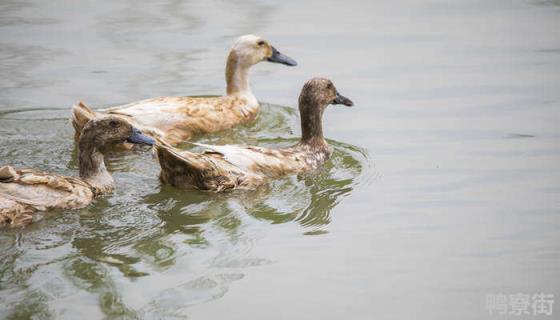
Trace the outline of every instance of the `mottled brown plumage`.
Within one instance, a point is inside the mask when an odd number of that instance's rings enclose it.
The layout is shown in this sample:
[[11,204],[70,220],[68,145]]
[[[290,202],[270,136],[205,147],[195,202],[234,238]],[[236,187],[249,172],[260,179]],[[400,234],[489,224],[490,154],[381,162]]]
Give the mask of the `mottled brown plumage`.
[[59,175],[32,169],[21,169],[17,170],[9,166],[0,167],[0,226],[20,226],[31,222],[33,214],[37,211],[43,211],[55,209],[76,209],[85,207],[100,195],[111,193],[114,188],[114,180],[106,169],[101,151],[108,146],[126,141],[133,143],[153,144],[155,141],[149,137],[144,135],[127,122],[115,117],[107,117],[103,119],[89,121],[84,127],[79,138],[79,178]]
[[81,102],[73,108],[72,122],[77,136],[86,122],[93,118],[98,118],[108,114],[120,117],[152,136],[164,140],[173,145],[177,144],[196,135],[221,131],[254,120],[260,109],[259,103],[250,89],[248,78],[248,72],[251,66],[265,60],[290,65],[296,65],[295,61],[281,54],[265,40],[259,37],[251,35],[246,35],[237,39],[228,56],[226,70],[227,95],[219,97],[162,97],[135,102],[102,110],[95,112]]
[[270,179],[315,169],[323,165],[329,158],[332,152],[323,136],[322,125],[322,117],[324,110],[328,104],[343,104],[349,106],[354,105],[350,100],[338,94],[335,87],[329,79],[315,78],[308,81],[304,86],[300,95],[299,102],[302,130],[302,137],[299,143],[291,147],[282,149],[273,149],[250,146],[232,145],[218,146],[192,143],[207,149],[204,153],[196,153],[188,151],[180,151],[164,141],[160,141],[156,146],[157,153],[161,169],[160,178],[162,182],[181,188],[195,188],[200,190],[216,192],[238,189],[254,189]]

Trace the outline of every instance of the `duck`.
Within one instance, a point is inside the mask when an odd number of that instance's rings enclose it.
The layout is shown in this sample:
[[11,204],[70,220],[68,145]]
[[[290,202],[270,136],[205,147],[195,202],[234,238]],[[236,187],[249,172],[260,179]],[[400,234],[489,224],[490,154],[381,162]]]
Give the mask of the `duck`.
[[0,166],[0,227],[13,227],[26,225],[32,222],[33,216],[37,211],[47,211],[55,209],[79,209],[87,206],[96,198],[111,193],[115,186],[114,180],[106,168],[102,152],[112,145],[126,141],[133,144],[148,145],[153,145],[157,142],[151,137],[144,134],[128,122],[116,117],[107,116],[101,119],[91,119],[84,127],[80,135],[78,147],[79,177],[65,176],[33,169],[16,169],[9,165]]
[[72,107],[72,123],[75,130],[75,137],[78,138],[83,125],[91,119],[106,115],[118,116],[136,126],[148,135],[162,139],[173,145],[177,144],[196,135],[216,132],[228,129],[236,125],[250,122],[256,118],[260,109],[259,103],[251,90],[248,78],[248,72],[252,66],[263,61],[283,64],[289,66],[296,66],[297,62],[288,56],[281,53],[264,38],[254,35],[245,35],[238,38],[231,49],[227,58],[225,74],[226,82],[226,95],[214,97],[178,96],[154,98],[94,111],[82,101]]
[[238,190],[253,190],[264,184],[271,179],[311,171],[320,167],[332,156],[332,149],[328,144],[323,135],[322,116],[327,106],[331,104],[339,104],[347,106],[354,106],[353,102],[339,93],[331,80],[323,78],[313,78],[304,84],[299,97],[299,109],[301,120],[302,135],[298,143],[290,147],[277,149],[243,145],[212,145],[200,143],[190,142],[194,146],[202,147],[204,151],[198,153],[187,150],[180,150],[162,140],[158,140],[155,150],[160,166],[160,182],[183,189],[197,189],[202,191],[219,192]]

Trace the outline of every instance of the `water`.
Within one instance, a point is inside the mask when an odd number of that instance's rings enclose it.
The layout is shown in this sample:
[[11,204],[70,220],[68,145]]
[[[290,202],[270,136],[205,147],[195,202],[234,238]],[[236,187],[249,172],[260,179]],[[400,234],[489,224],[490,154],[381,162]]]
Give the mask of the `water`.
[[353,108],[330,106],[325,115],[325,133],[336,150],[332,161],[318,172],[279,180],[256,192],[215,195],[180,191],[157,183],[158,166],[149,151],[106,156],[118,186],[116,193],[83,210],[47,213],[26,229],[0,233],[0,319],[142,318],[325,319],[492,319],[485,302],[487,294],[550,293],[560,298],[560,6],[558,1],[341,1],[152,1],[141,5],[134,1],[0,1],[0,162],[69,174],[78,172],[68,108],[79,100],[101,107],[163,95],[222,94],[225,56],[235,37],[251,32],[267,37],[273,45],[299,62],[296,68],[263,63],[252,69],[253,92],[266,104],[257,123],[200,139],[212,143],[248,143],[273,146],[292,144],[300,133],[295,101],[303,83],[312,76],[326,76],[357,105]]

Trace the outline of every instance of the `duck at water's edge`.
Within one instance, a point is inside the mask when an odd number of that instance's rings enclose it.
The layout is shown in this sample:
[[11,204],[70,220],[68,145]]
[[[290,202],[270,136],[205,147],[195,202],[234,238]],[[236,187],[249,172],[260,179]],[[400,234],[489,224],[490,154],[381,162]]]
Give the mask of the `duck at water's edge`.
[[31,169],[23,169],[17,170],[9,166],[0,167],[0,226],[20,226],[31,222],[33,214],[37,211],[44,211],[54,209],[77,209],[85,207],[92,202],[94,198],[112,192],[114,188],[114,181],[105,166],[103,154],[99,151],[111,145],[126,142],[136,144],[154,145],[155,140],[141,132],[126,121],[115,117],[106,117],[102,119],[91,120],[84,126],[79,139],[79,177],[71,177],[54,174]]
[[259,103],[253,94],[249,85],[248,74],[250,67],[262,61],[268,61],[293,66],[297,65],[296,61],[282,54],[261,37],[250,35],[246,35],[237,39],[230,52],[227,60],[226,71],[227,95],[219,97],[162,97],[135,102],[102,110],[95,112],[81,102],[73,107],[72,122],[78,137],[84,124],[89,120],[105,114],[118,116],[128,121],[150,135],[164,140],[173,145],[177,144],[197,134],[211,133],[227,129],[239,124],[246,123],[255,119],[260,109]]
[[233,145],[220,146],[192,143],[207,149],[204,153],[195,153],[188,151],[181,151],[164,142],[160,142],[155,146],[161,168],[160,179],[163,183],[169,184],[181,188],[193,188],[206,191],[218,192],[236,189],[254,189],[263,184],[269,179],[316,169],[321,166],[330,158],[332,151],[323,136],[322,125],[322,115],[328,104],[341,104],[352,107],[353,101],[339,94],[330,80],[321,78],[315,78],[308,81],[303,88],[299,98],[299,108],[301,117],[302,135],[301,140],[294,146],[283,149],[271,149],[251,146]]

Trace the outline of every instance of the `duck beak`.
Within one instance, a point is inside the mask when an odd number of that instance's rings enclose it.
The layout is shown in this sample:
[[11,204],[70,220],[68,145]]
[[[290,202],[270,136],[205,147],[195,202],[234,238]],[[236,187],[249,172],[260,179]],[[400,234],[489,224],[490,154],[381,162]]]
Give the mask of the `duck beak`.
[[271,46],[272,51],[272,55],[266,59],[268,60],[266,61],[277,63],[279,63],[290,66],[297,66],[297,62],[291,58],[279,52],[275,47]]
[[139,130],[138,129],[133,127],[132,130],[132,134],[126,141],[130,143],[137,144],[149,145],[151,146],[157,143],[156,142],[152,137],[151,137],[144,134]]
[[332,104],[342,104],[346,106],[350,107],[354,105],[352,101],[348,98],[344,96],[340,95],[337,91],[336,96],[336,97],[332,102]]

